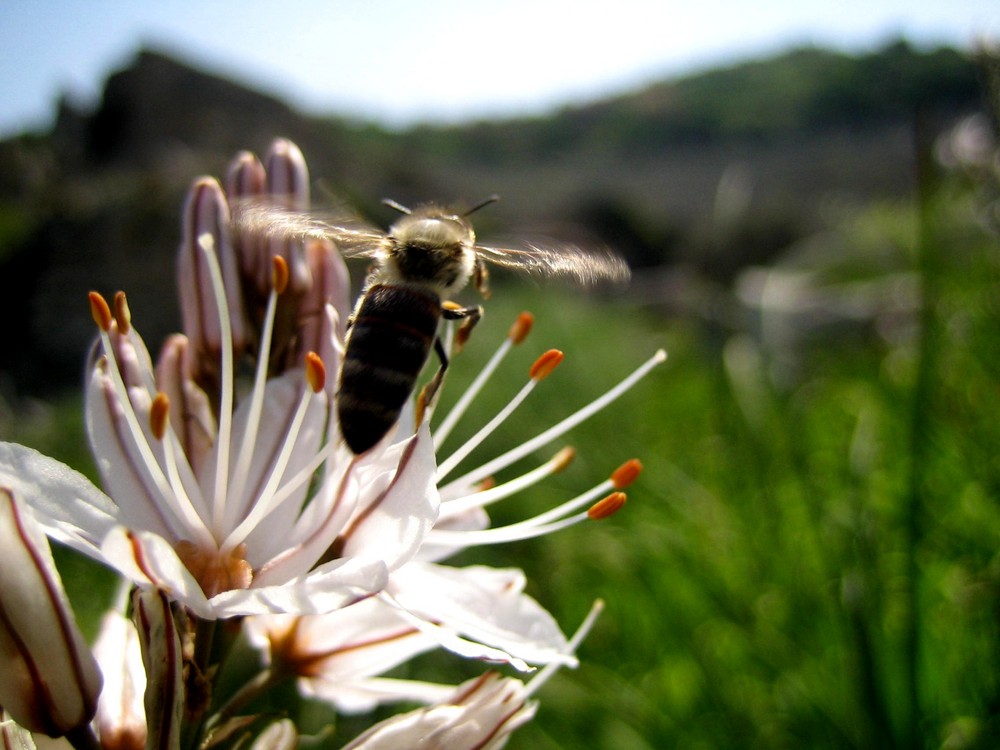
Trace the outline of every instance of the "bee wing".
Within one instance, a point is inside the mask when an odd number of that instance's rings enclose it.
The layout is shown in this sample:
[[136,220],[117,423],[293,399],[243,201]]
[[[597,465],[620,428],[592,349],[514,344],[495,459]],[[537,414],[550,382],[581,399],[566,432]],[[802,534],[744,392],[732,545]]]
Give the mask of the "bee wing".
[[591,286],[601,283],[624,283],[630,278],[630,271],[624,260],[610,249],[588,250],[574,244],[550,241],[519,240],[514,247],[503,247],[488,245],[476,245],[478,257],[495,265],[537,275],[567,278],[583,286]]
[[342,254],[348,257],[365,257],[377,254],[385,236],[384,232],[349,214],[333,214],[327,215],[317,212],[306,212],[289,209],[266,199],[256,198],[244,198],[231,203],[232,227],[238,232],[270,239],[328,239],[334,242]]

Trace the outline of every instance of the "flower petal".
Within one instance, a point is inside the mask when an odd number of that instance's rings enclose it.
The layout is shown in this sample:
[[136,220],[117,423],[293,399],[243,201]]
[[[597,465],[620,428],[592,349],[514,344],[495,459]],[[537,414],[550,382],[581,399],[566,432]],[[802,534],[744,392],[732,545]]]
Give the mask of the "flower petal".
[[533,599],[523,593],[525,582],[524,572],[517,569],[496,569],[483,566],[456,568],[420,562],[412,562],[392,574],[389,589],[399,604],[414,614],[431,620],[472,640],[501,649],[514,657],[535,664],[558,662],[573,666],[577,663],[575,657],[567,653],[567,641],[552,616]]
[[15,495],[33,509],[38,522],[52,538],[100,560],[99,545],[104,538],[119,522],[119,509],[112,500],[80,473],[63,464],[32,449],[17,444],[0,442],[0,483],[12,490]]
[[455,687],[413,680],[374,677],[351,680],[330,679],[324,674],[315,678],[298,681],[300,692],[305,696],[325,701],[335,706],[339,712],[346,714],[368,713],[380,705],[388,703],[408,702],[433,703],[444,700],[454,691]]
[[378,560],[342,559],[318,567],[306,575],[277,585],[223,592],[211,599],[212,617],[282,613],[317,614],[329,612],[354,603],[384,588],[389,574],[383,562]]
[[107,534],[101,545],[100,552],[102,559],[128,579],[144,589],[154,588],[163,592],[173,600],[181,602],[194,611],[198,616],[210,619],[214,617],[212,609],[199,584],[184,565],[171,544],[160,536],[146,532],[133,531],[118,525]]
[[375,557],[385,560],[390,569],[396,568],[414,557],[437,517],[440,501],[435,482],[436,467],[431,438],[426,421],[414,436],[406,441],[390,446],[375,465],[367,467],[368,476],[361,477],[363,492],[354,515],[343,533],[345,556]]
[[[143,457],[134,434],[131,430],[110,377],[99,368],[95,368],[88,382],[86,392],[86,411],[88,435],[102,482],[111,497],[128,500],[119,504],[118,515],[126,525],[149,530],[162,535],[181,536],[176,518],[161,501],[162,496],[152,475],[150,465]],[[162,462],[162,453],[158,441],[152,440],[148,415],[151,400],[149,394],[140,389],[132,388],[129,396],[144,433],[138,438],[149,445],[158,462]]]
[[[249,475],[244,477],[230,476],[230,488],[243,488],[239,493],[226,499],[225,532],[230,531],[251,512],[270,476],[272,469],[288,438],[290,424],[306,385],[303,368],[295,368],[268,382],[264,391],[261,414],[255,436],[246,435],[251,401],[245,400],[234,414],[233,432],[235,453],[245,440],[254,439],[254,449]],[[269,510],[261,523],[244,539],[251,554],[248,562],[257,567],[293,543],[292,529],[310,487],[310,481],[305,481],[277,506]],[[305,416],[294,440],[294,449],[282,474],[286,478],[292,478],[311,461],[318,451],[322,440],[328,412],[325,395],[315,393],[310,399]],[[215,454],[209,464],[213,468],[204,475],[214,477]],[[230,462],[231,473],[239,470],[235,457]]]

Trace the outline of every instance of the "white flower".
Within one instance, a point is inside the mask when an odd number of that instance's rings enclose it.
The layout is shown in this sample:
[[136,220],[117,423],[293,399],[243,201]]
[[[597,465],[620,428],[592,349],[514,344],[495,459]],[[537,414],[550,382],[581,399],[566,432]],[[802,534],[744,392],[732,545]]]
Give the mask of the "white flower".
[[302,694],[324,700],[349,713],[368,711],[381,702],[408,700],[430,701],[442,697],[440,687],[429,690],[425,684],[377,676],[423,652],[440,646],[466,657],[494,663],[512,664],[523,671],[531,671],[529,664],[563,663],[575,666],[575,657],[567,654],[568,643],[550,614],[524,592],[525,578],[521,570],[478,567],[454,568],[423,562],[411,562],[392,574],[384,594],[326,615],[298,617],[275,615],[247,619],[246,627],[252,642],[261,647],[276,672],[297,676]]
[[[442,486],[441,514],[414,560],[392,571],[384,591],[369,600],[324,616],[249,618],[246,630],[278,674],[297,676],[301,693],[327,701],[345,712],[367,711],[379,703],[406,700],[430,702],[441,698],[444,687],[378,676],[430,648],[441,647],[468,658],[511,665],[525,672],[532,666],[576,662],[552,616],[523,592],[525,583],[522,571],[474,566],[458,568],[436,564],[440,560],[470,546],[506,542],[542,535],[588,520],[602,519],[619,510],[625,501],[624,489],[640,474],[641,464],[634,459],[622,463],[608,478],[577,497],[526,520],[505,527],[491,528],[485,508],[566,468],[575,452],[565,447],[551,459],[515,479],[493,487],[484,479],[554,440],[622,395],[666,356],[660,351],[610,391],[523,445]],[[563,359],[555,350],[544,353],[530,369],[529,382],[511,403],[437,469],[441,479],[489,435]],[[512,347],[525,339],[532,319],[523,313],[486,368],[433,435],[440,443]]]
[[[20,445],[0,444],[0,480],[18,493],[51,537],[107,564],[138,585],[160,589],[202,618],[281,612],[326,612],[355,602],[385,587],[389,572],[413,558],[436,518],[438,506],[432,441],[426,427],[401,441],[356,457],[342,445],[331,402],[332,389],[325,372],[339,369],[339,341],[347,296],[343,262],[329,244],[315,243],[275,256],[267,299],[249,311],[232,309],[241,300],[234,256],[247,248],[235,248],[227,228],[227,198],[213,179],[197,179],[186,209],[180,268],[186,335],[170,337],[156,366],[132,322],[124,294],[119,293],[109,306],[99,294],[91,293],[91,306],[101,342],[89,368],[86,409],[89,437],[107,495],[70,468]],[[237,398],[238,357],[243,350],[255,354],[255,370],[248,392]],[[285,148],[287,168],[294,172],[300,161]],[[260,332],[254,339],[243,332],[250,328]],[[289,330],[287,320],[303,322]]]
[[[504,746],[512,732],[530,720],[537,710],[537,703],[529,699],[551,676],[558,667],[557,663],[546,667],[526,685],[516,678],[505,678],[495,673],[488,673],[460,685],[446,698],[433,705],[393,717],[374,726],[346,746],[343,750],[394,750],[398,748],[437,748],[441,750],[496,750]],[[567,653],[572,653],[590,630],[603,605],[599,600],[567,646]]]

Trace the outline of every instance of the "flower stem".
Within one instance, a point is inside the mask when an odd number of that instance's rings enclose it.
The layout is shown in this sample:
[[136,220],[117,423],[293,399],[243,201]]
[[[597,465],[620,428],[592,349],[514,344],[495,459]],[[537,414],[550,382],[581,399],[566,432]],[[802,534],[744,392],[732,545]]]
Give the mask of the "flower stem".
[[223,704],[208,722],[208,726],[212,727],[220,725],[236,714],[244,707],[282,681],[286,675],[275,671],[270,668],[266,668],[247,682]]

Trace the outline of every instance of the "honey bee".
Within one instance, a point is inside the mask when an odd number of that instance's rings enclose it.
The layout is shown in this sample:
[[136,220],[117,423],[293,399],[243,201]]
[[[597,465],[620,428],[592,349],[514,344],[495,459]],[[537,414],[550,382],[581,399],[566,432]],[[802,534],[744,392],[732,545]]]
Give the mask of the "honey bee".
[[622,259],[613,253],[589,253],[572,244],[522,242],[520,247],[502,248],[478,243],[468,215],[498,199],[493,196],[460,213],[433,203],[411,209],[390,200],[383,202],[403,214],[386,232],[351,221],[322,221],[314,216],[248,203],[234,213],[237,226],[252,231],[305,238],[320,237],[332,239],[345,257],[368,257],[374,262],[349,321],[335,401],[342,435],[351,452],[359,456],[374,447],[388,434],[415,388],[417,378],[434,349],[441,364],[421,395],[421,404],[429,404],[448,366],[448,357],[437,331],[441,319],[462,321],[456,340],[460,344],[482,315],[481,306],[461,307],[450,300],[471,282],[485,299],[488,295],[487,262],[529,273],[566,277],[584,286],[606,281],[626,281],[630,272]]

